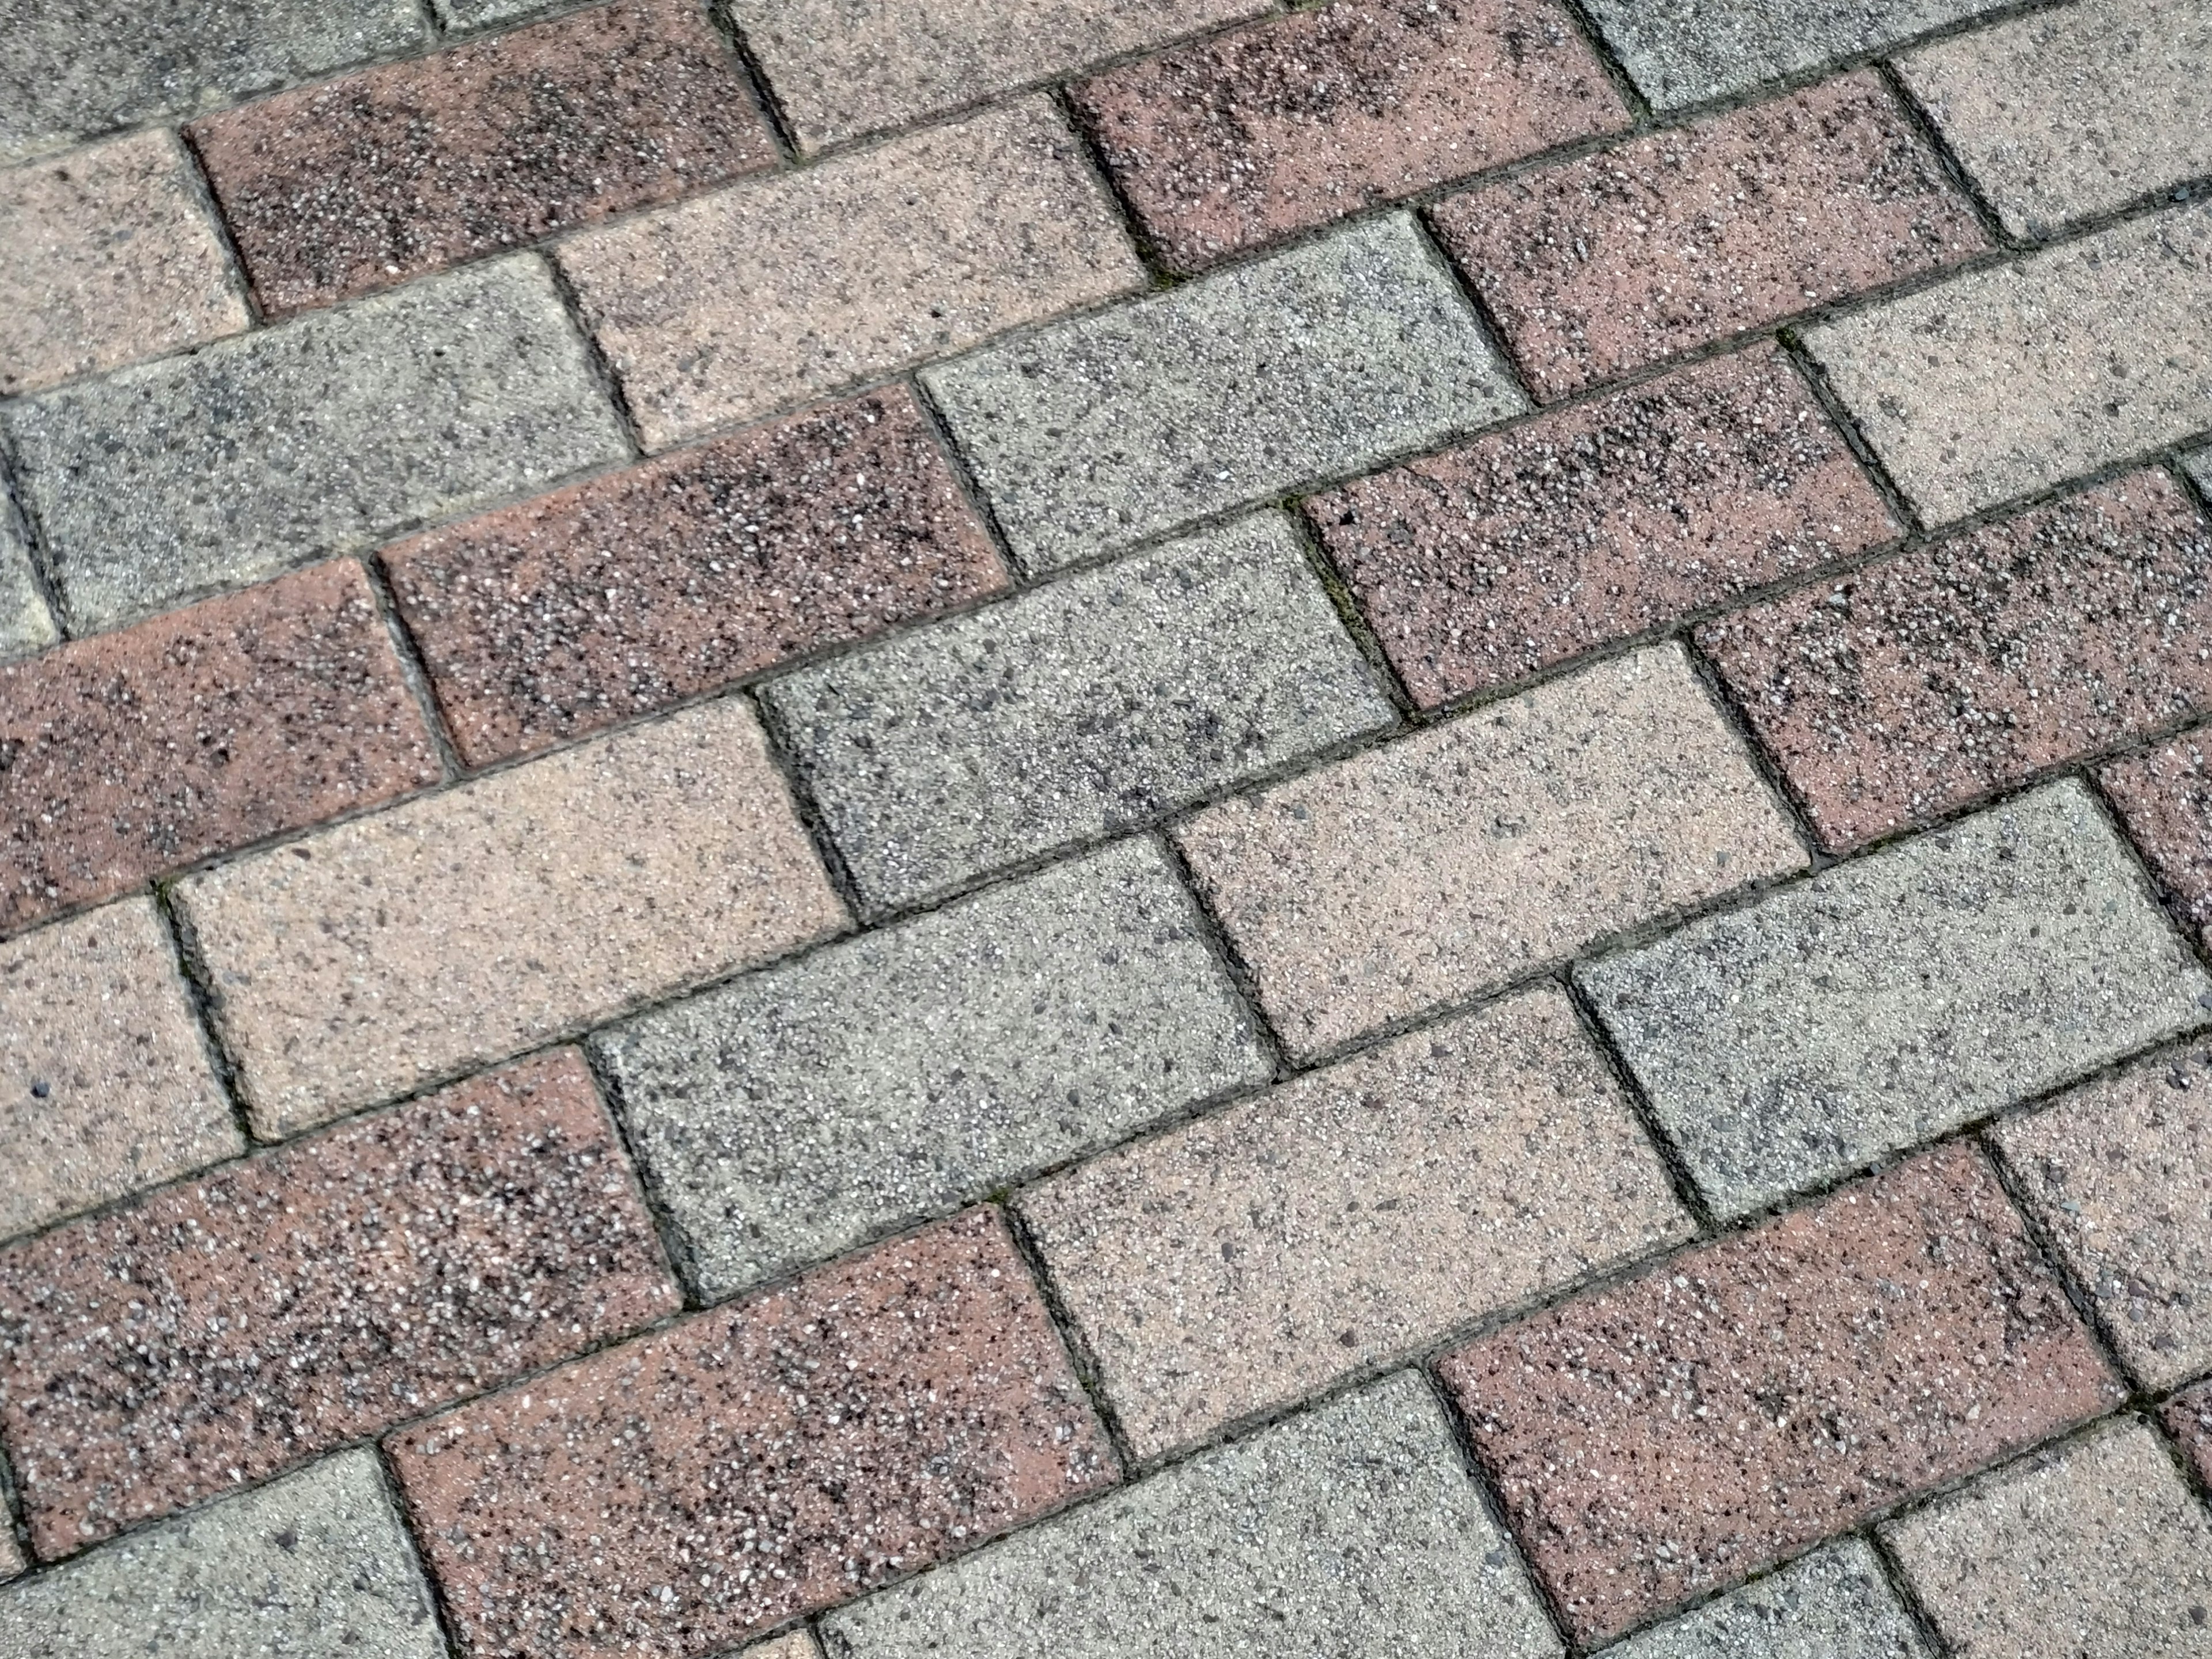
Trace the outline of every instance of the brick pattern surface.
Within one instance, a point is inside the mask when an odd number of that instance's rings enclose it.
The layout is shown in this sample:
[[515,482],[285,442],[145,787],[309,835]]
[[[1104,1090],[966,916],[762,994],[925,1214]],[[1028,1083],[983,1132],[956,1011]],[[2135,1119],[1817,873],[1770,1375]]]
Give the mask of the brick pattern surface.
[[2208,769],[2206,731],[2201,727],[2105,769],[2096,775],[2104,791],[2118,809],[2127,830],[2184,921],[2203,938],[2212,926],[2212,769]]

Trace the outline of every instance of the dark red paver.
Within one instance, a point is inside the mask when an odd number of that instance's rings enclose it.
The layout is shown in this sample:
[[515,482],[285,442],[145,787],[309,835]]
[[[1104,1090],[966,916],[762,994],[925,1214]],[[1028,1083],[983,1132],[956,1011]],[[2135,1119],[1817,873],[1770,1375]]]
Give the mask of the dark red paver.
[[1580,1640],[1595,1643],[1690,1596],[1736,1582],[1769,1562],[2118,1402],[2123,1391],[2030,1243],[1987,1163],[1969,1146],[1936,1151],[1746,1234],[1683,1254],[1656,1273],[1523,1322],[1446,1358],[1441,1370],[1469,1417],[1479,1456],[1498,1480],[1510,1521]]
[[390,1446],[430,1563],[471,1655],[690,1659],[959,1552],[1114,1478],[1114,1458],[998,1212],[981,1209],[807,1274],[791,1286],[601,1354],[394,1437]]
[[2094,752],[2211,704],[2212,532],[2164,471],[2143,471],[1706,625],[1698,635],[1810,812],[1824,843],[1839,850],[1942,814],[2049,767]]
[[1716,339],[1960,259],[1987,246],[1976,218],[1881,82],[1870,74],[1858,74],[1446,200],[1434,214],[1446,247],[1487,301],[1540,398],[1558,397]]
[[1002,589],[1008,576],[907,390],[896,388],[836,404],[401,543],[384,556],[403,614],[422,647],[459,750],[471,764],[530,750],[728,683],[815,648],[862,636]]
[[1416,702],[1430,708],[1470,691],[1501,686],[1607,642],[1662,626],[1746,591],[1864,550],[1898,533],[1888,511],[1788,362],[1765,347],[1666,375],[1603,400],[1576,406],[1311,500],[1306,510]]
[[209,854],[394,797],[441,775],[430,741],[361,567],[336,561],[0,668],[0,934],[17,930],[70,907],[110,896]]
[[2193,1468],[2201,1484],[2212,1489],[2212,1380],[2207,1380],[2181,1392],[2169,1401],[2160,1414]]
[[1400,0],[1366,3],[1339,3],[1142,60],[1082,84],[1075,94],[1118,184],[1165,260],[1184,271],[1370,205],[1587,136],[1626,130],[1628,116],[1601,67],[1560,9],[1546,0]]
[[2212,939],[2212,729],[2198,728],[2146,752],[2101,769],[2098,780],[2120,812],[2129,835],[2195,928]]
[[194,122],[186,131],[203,159],[262,307],[274,314],[331,303],[637,206],[664,201],[774,162],[776,149],[741,70],[696,0],[616,0],[614,3],[264,100]]
[[632,1330],[680,1305],[638,1191],[580,1054],[567,1049],[162,1191],[123,1211],[70,1224],[0,1254],[0,1407],[36,1551],[49,1559],[149,1516],[220,1493]]

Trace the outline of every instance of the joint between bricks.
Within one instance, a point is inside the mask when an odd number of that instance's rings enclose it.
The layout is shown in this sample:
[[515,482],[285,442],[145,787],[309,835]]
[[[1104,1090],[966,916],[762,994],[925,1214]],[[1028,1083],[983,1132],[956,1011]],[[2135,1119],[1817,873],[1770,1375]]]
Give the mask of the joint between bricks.
[[15,459],[4,441],[0,441],[0,518],[13,513],[13,521],[20,531],[32,584],[58,641],[76,637],[65,602],[58,572],[27,493],[21,483]]
[[588,313],[582,299],[552,246],[543,244],[535,250],[556,292],[563,313],[582,350],[592,377],[613,414],[633,463],[647,459],[649,454],[618,368],[604,349],[588,320]]
[[1297,1073],[1301,1069],[1292,1059],[1288,1046],[1267,1014],[1255,974],[1217,914],[1175,835],[1164,824],[1150,832],[1151,837],[1178,882],[1198,921],[1200,932],[1246,1019],[1249,1022],[1270,1070],[1270,1082],[1254,1092],[1258,1094]]
[[[191,1006],[204,1053],[222,1090],[247,1156],[274,1143],[256,1130],[241,1068],[225,1033],[222,1011],[222,996],[206,963],[191,920],[177,900],[173,882],[154,884],[151,898],[171,945],[174,965]],[[181,1179],[198,1179],[205,1171],[192,1171]]]
[[1115,1490],[1130,1483],[1140,1464],[1104,1382],[1103,1366],[1079,1322],[1075,1320],[1028,1219],[1010,1195],[992,1198],[1006,1227],[1017,1255],[1027,1270],[1059,1340],[1067,1362],[1098,1420],[1118,1464],[1116,1477],[1106,1490]]
[[740,67],[757,109],[765,121],[783,166],[789,167],[805,164],[809,159],[799,143],[796,128],[728,0],[703,0],[710,27],[715,31]]
[[407,622],[390,583],[380,554],[365,557],[360,562],[404,680],[416,703],[439,761],[444,785],[451,786],[466,778],[470,769],[462,757],[419,641]]
[[627,1167],[631,1186],[651,1221],[656,1244],[686,1313],[699,1311],[714,1304],[704,1295],[696,1247],[690,1233],[668,1204],[651,1164],[641,1153],[620,1078],[608,1060],[598,1032],[576,1042],[608,1117]]
[[1587,990],[1570,967],[1561,969],[1555,976],[1589,1042],[1597,1052],[1665,1171],[1679,1203],[1702,1239],[1714,1237],[1722,1228],[1680,1146],[1662,1120],[1655,1106]]
[[367,1447],[386,1498],[398,1522],[398,1531],[447,1659],[461,1659],[463,1650],[459,1633],[462,1626],[453,1609],[444,1585],[432,1566],[422,1540],[423,1528],[380,1434],[369,1439]]
[[2005,228],[2002,218],[1957,152],[1939,122],[1914,92],[1891,56],[1875,64],[1875,72],[1909,125],[1936,158],[1952,189],[1970,206],[1991,245],[2015,252],[2027,246]]

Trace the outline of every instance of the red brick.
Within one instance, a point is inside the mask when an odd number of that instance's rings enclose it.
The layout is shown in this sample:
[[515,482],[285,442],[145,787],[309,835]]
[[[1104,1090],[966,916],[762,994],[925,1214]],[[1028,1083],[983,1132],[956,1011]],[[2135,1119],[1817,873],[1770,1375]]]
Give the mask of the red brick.
[[1335,3],[1145,59],[1082,84],[1075,94],[1120,187],[1166,261],[1185,271],[1376,204],[1590,135],[1626,130],[1627,116],[1601,67],[1560,9],[1546,0],[1338,0]]
[[472,764],[531,750],[737,680],[820,647],[853,640],[1004,588],[1008,577],[907,390],[896,388],[836,404],[587,483],[401,544],[384,555],[401,611],[421,646],[463,757]]
[[807,1274],[791,1286],[601,1354],[396,1437],[389,1444],[430,1564],[471,1654],[548,1659],[691,1659],[944,1559],[1114,1479],[1113,1456],[997,1212],[983,1209]]
[[674,1311],[679,1302],[615,1133],[580,1056],[571,1049],[477,1080],[156,1194],[131,1208],[70,1224],[0,1254],[0,1404],[36,1551],[48,1559],[147,1518],[273,1474],[325,1450],[494,1386]]
[[1937,816],[2056,765],[2096,752],[2212,703],[2212,663],[2203,645],[2212,625],[2212,534],[2167,475],[2147,471],[1706,625],[1698,634],[1809,812],[1825,844],[1840,850]]
[[2199,936],[2212,939],[2212,728],[2200,727],[2154,749],[2101,769],[2098,780],[2121,815],[2128,833]]
[[1946,182],[1939,162],[1872,74],[1859,74],[1448,200],[1434,216],[1448,250],[1486,299],[1540,398],[1550,399],[1738,331],[1762,326],[1841,297],[1954,263],[1987,245],[1966,204]]
[[614,3],[260,101],[194,123],[189,129],[263,307],[283,314],[356,295],[626,210],[671,199],[774,162],[776,149],[741,71],[696,0],[617,0]]
[[2161,1413],[2166,1425],[2175,1437],[2203,1486],[2212,1489],[2212,1380],[2208,1380],[2180,1393],[2169,1401]]
[[1886,507],[1788,362],[1771,348],[1759,348],[1543,417],[1308,501],[1307,512],[1415,701],[1431,708],[1465,693],[1504,685],[1596,647],[1668,624],[1747,591],[1864,550],[1898,533]]
[[1796,1550],[2118,1403],[2123,1395],[1978,1152],[1956,1145],[1936,1151],[1749,1232],[1686,1253],[1654,1273],[1526,1321],[1449,1356],[1441,1369],[1469,1418],[1479,1456],[1498,1480],[1510,1522],[1580,1640],[1594,1644],[1691,1596],[1733,1583]]
[[114,896],[204,856],[397,796],[440,776],[434,750],[362,568],[350,562],[335,562],[0,668],[0,934],[17,930],[63,909]]

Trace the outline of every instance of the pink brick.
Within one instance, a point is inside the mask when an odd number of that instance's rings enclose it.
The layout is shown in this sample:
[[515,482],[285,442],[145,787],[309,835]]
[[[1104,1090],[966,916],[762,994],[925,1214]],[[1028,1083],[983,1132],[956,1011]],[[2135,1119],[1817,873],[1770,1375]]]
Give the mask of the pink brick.
[[2203,938],[2212,938],[2212,729],[2200,726],[2165,744],[2103,769],[2097,775],[2106,793],[2118,809],[2127,831],[2187,921]]

